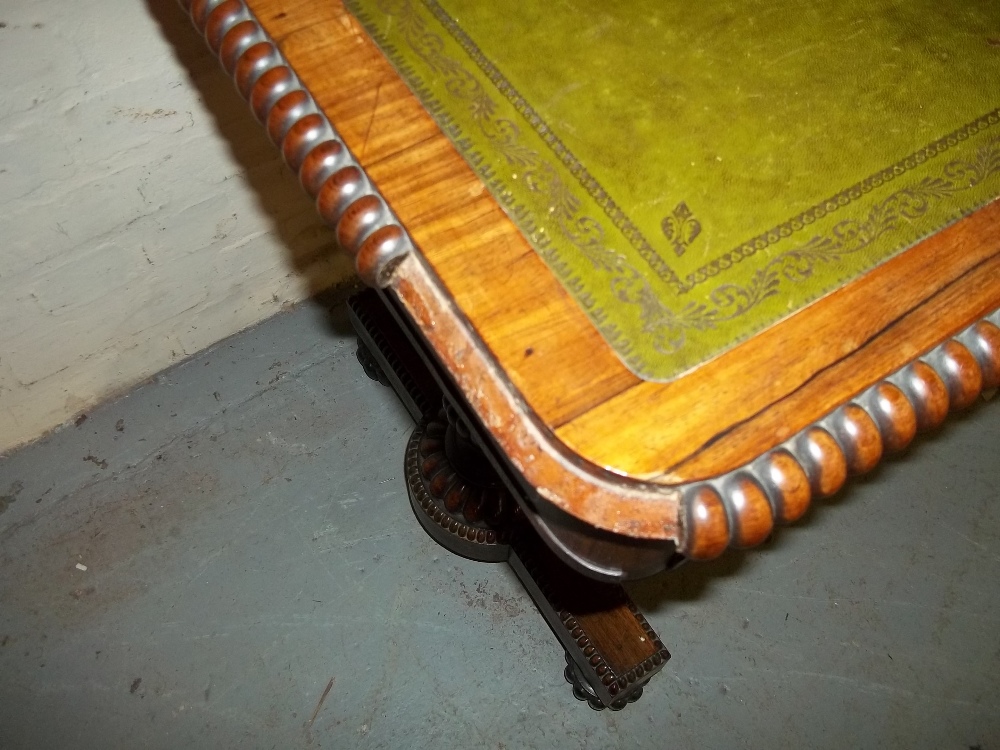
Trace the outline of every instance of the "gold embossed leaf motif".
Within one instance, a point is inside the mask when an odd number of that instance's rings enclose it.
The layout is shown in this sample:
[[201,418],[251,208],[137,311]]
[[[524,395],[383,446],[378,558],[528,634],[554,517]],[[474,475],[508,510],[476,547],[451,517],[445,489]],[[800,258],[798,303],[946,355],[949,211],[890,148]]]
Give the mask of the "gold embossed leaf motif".
[[687,248],[699,235],[702,229],[701,225],[684,201],[676,206],[671,215],[664,218],[661,224],[662,230],[667,239],[673,243],[675,253],[678,257],[682,256]]

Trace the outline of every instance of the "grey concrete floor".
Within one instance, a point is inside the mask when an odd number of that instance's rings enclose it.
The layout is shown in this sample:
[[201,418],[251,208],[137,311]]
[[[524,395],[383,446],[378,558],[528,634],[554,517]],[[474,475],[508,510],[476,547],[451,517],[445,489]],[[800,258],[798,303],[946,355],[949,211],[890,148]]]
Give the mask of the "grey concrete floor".
[[763,546],[630,586],[675,657],[638,702],[620,713],[594,712],[570,696],[557,643],[508,569],[458,559],[435,545],[412,517],[401,478],[403,447],[412,424],[391,393],[363,376],[342,309],[329,314],[312,302],[225,342],[88,415],[86,420],[0,460],[0,748],[248,748],[797,747],[1000,748],[1000,460],[1000,403],[981,404],[775,537]]

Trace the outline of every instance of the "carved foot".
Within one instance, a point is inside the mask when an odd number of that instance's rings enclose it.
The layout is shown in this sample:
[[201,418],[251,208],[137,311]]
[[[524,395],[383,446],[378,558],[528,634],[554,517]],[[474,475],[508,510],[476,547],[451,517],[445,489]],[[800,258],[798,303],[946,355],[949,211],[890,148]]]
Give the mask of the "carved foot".
[[375,358],[371,351],[360,339],[357,344],[356,356],[365,373],[370,379],[378,382],[385,386],[390,386],[390,383],[384,371]]
[[592,708],[619,710],[638,698],[649,679],[663,668],[670,658],[670,653],[621,585],[593,581],[563,564],[537,535],[517,536],[512,542],[513,553],[508,561],[566,651],[567,665],[564,676],[572,686],[575,697],[588,702]]
[[619,711],[629,704],[638,700],[641,696],[647,680],[630,692],[626,697],[618,699],[606,705],[599,698],[596,691],[586,680],[584,674],[580,668],[572,659],[569,652],[565,652],[566,666],[563,674],[565,679],[572,687],[573,696],[578,700],[587,702],[590,708],[598,711],[608,708],[614,711]]
[[436,411],[442,399],[441,391],[429,369],[385,303],[374,290],[367,290],[348,299],[349,318],[358,336],[357,357],[369,377],[392,387],[415,421],[419,421],[431,411]]

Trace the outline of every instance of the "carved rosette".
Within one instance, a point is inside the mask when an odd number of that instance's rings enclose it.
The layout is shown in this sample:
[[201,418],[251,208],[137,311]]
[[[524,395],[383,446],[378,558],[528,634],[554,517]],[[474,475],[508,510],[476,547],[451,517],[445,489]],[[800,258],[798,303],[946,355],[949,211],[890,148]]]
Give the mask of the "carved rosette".
[[420,523],[434,539],[451,551],[469,558],[485,562],[502,562],[508,559],[511,533],[518,514],[516,503],[499,481],[494,479],[488,471],[473,471],[477,478],[471,479],[463,475],[448,451],[449,427],[443,414],[417,425],[410,438],[405,455],[405,474],[412,506]]
[[967,408],[984,392],[1000,388],[1000,311],[995,312],[900,370],[750,464],[712,481],[695,483],[686,488],[682,511],[683,537],[682,552],[691,559],[708,560],[720,555],[727,547],[751,547],[767,539],[776,524],[794,522],[807,511],[813,498],[827,497],[838,491],[850,475],[865,473],[875,467],[885,454],[902,451],[918,433],[938,427],[951,411]]
[[363,281],[370,286],[385,287],[391,280],[394,269],[413,247],[410,239],[315,101],[298,79],[276,44],[270,39],[243,0],[178,0],[226,70],[233,78],[238,90],[281,153],[287,165],[297,174],[304,189],[315,201],[321,217],[335,232],[341,247],[354,257],[356,270]]

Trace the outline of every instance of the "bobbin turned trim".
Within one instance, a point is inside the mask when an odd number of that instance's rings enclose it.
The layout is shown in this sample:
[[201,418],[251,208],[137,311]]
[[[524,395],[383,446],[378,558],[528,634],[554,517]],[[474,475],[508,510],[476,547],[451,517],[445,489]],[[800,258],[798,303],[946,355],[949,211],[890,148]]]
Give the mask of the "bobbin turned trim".
[[297,174],[304,189],[314,199],[322,220],[334,230],[341,247],[354,257],[356,270],[364,283],[374,287],[387,287],[399,262],[413,249],[411,240],[336,131],[299,80],[277,46],[265,32],[243,0],[179,0],[196,27],[233,79],[239,92],[281,152],[286,163]]
[[1000,310],[940,345],[752,463],[713,481],[695,483],[686,488],[682,511],[683,533],[682,553],[693,559],[706,560],[720,555],[726,548],[752,546],[766,539],[776,522],[788,523],[802,517],[814,497],[825,497],[837,492],[849,476],[873,470],[885,454],[903,450],[919,432],[937,428],[950,412],[969,407],[984,390],[1000,388]]

